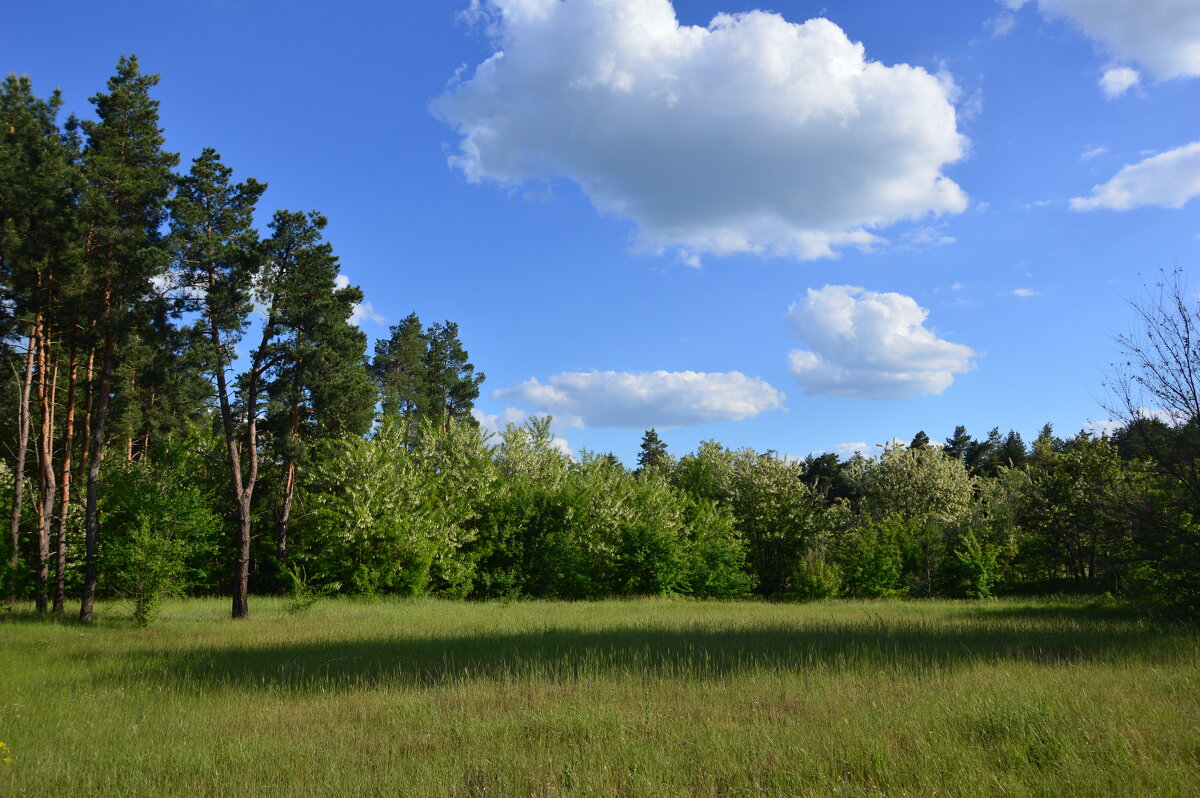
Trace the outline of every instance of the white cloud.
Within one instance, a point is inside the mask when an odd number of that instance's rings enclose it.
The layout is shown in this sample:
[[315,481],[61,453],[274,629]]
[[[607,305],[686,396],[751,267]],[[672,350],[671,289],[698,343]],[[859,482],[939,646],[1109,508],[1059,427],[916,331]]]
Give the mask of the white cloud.
[[368,301],[364,301],[355,305],[352,311],[350,322],[356,326],[360,326],[364,320],[372,322],[381,325],[386,323],[386,317],[376,311],[373,307],[372,303]]
[[889,399],[940,393],[953,383],[954,374],[972,370],[976,353],[966,346],[939,339],[933,331],[923,327],[929,313],[911,297],[896,293],[879,293],[845,285],[828,285],[818,290],[809,289],[806,300],[792,305],[788,312],[797,336],[808,345],[808,350],[793,350],[789,356],[791,371],[808,395],[820,394],[871,399]]
[[985,25],[990,31],[992,38],[998,38],[1007,34],[1012,30],[1018,20],[1015,15],[1011,13],[1003,13],[985,21]]
[[1123,95],[1130,89],[1138,85],[1141,80],[1141,75],[1137,70],[1127,67],[1119,67],[1106,70],[1099,80],[1099,84],[1107,98],[1112,99]]
[[864,442],[849,442],[839,444],[834,447],[834,451],[840,459],[847,459],[851,458],[856,454],[864,456],[868,456],[872,453],[871,448]]
[[492,397],[522,402],[538,412],[551,414],[565,423],[579,427],[666,428],[751,418],[769,410],[782,409],[784,395],[761,379],[748,377],[739,372],[716,373],[659,371],[642,373],[594,371],[559,373],[544,383],[532,378],[515,387],[496,390]]
[[485,9],[501,50],[455,82],[430,108],[462,136],[452,163],[472,182],[489,180],[508,185],[560,176],[578,182],[600,212],[635,221],[640,246],[657,251],[681,246],[689,255],[751,253],[809,259],[834,256],[838,247],[868,248],[882,240],[872,231],[900,221],[965,210],[968,198],[941,170],[964,155],[967,140],[957,131],[953,80],[904,64],[889,67],[866,59],[864,48],[826,18],[794,24],[773,13],[718,14],[707,27],[679,25],[670,0],[485,0],[472,6],[479,16]]
[[1115,210],[1126,210],[1142,206],[1151,205],[1177,209],[1200,194],[1200,140],[1170,151],[1155,155],[1135,164],[1125,166],[1108,182],[1093,187],[1091,196],[1073,198],[1070,202],[1072,210],[1085,211],[1100,208]]
[[[381,325],[386,323],[386,317],[376,311],[370,301],[364,301],[354,305],[349,322],[361,328],[363,321],[369,321]],[[350,285],[349,276],[342,274],[337,274],[334,281],[336,289],[343,289]]]
[[[1160,79],[1200,76],[1200,4],[1193,0],[1035,0],[1044,16],[1069,19],[1079,27],[1086,36],[1100,43],[1115,59],[1138,62]],[[1002,0],[1003,4],[1012,9],[1024,5],[1026,0]]]
[[1012,295],[1022,298],[1028,298],[1039,295],[1037,291],[1027,288],[1017,288],[1012,291]]
[[901,249],[918,250],[923,250],[955,243],[955,238],[946,234],[943,228],[939,226],[926,226],[917,227],[902,235],[900,245]]
[[1084,148],[1084,149],[1080,156],[1080,161],[1087,161],[1109,152],[1107,146],[1101,145],[1092,145]]

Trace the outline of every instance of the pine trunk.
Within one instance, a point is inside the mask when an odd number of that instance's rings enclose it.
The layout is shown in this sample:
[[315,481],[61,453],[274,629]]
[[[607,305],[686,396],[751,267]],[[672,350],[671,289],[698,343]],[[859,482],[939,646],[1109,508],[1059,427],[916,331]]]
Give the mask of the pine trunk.
[[279,588],[281,593],[286,591],[288,585],[284,574],[287,566],[289,525],[294,493],[296,466],[294,461],[289,461],[286,466],[282,505],[276,543],[276,555],[279,572]]
[[80,614],[81,622],[89,625],[92,621],[97,580],[98,487],[100,467],[103,455],[103,434],[109,403],[115,343],[112,333],[105,336],[99,385],[96,391],[91,421],[86,490],[85,519],[85,575]]
[[73,339],[70,346],[67,401],[65,411],[65,421],[61,470],[59,508],[59,518],[56,537],[55,568],[55,588],[53,608],[54,613],[64,613],[66,549],[66,541],[70,504],[70,491],[72,460],[77,371],[78,363],[77,344]]
[[14,473],[14,483],[13,504],[11,514],[10,540],[11,544],[8,602],[11,606],[16,603],[16,578],[19,566],[20,522],[23,499],[25,461],[27,453],[30,424],[30,399],[34,360],[34,334],[29,335],[24,377],[18,414],[18,442]]
[[39,412],[39,439],[38,450],[40,485],[40,501],[37,534],[37,580],[36,609],[40,614],[49,611],[49,582],[50,534],[56,489],[56,476],[53,464],[53,382],[50,369],[50,345],[47,320],[39,313],[37,325],[39,330],[37,350],[38,354],[38,370],[37,393]]

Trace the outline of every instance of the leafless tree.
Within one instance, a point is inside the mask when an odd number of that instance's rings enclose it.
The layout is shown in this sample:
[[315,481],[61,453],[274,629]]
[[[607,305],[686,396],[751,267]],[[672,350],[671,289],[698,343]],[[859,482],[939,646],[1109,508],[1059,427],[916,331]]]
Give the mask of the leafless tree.
[[1177,267],[1170,272],[1162,272],[1155,284],[1145,284],[1142,295],[1128,302],[1134,314],[1134,325],[1130,332],[1117,335],[1115,339],[1121,353],[1121,360],[1114,365],[1107,387],[1109,396],[1108,409],[1124,426],[1123,434],[1153,461],[1162,474],[1179,482],[1194,502],[1200,503],[1200,302],[1190,298],[1183,271]]

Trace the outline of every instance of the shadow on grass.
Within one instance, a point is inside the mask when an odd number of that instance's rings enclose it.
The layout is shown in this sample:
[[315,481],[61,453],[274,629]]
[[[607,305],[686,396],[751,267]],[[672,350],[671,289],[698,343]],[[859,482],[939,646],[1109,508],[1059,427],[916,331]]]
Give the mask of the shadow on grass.
[[797,672],[816,670],[923,673],[984,663],[1028,663],[1052,666],[1083,662],[1168,663],[1195,656],[1196,640],[1192,631],[1100,622],[1062,623],[1059,618],[998,621],[982,617],[972,624],[922,623],[882,620],[742,628],[688,628],[587,630],[554,628],[518,633],[417,638],[397,636],[193,650],[185,653],[162,651],[124,652],[95,674],[98,681],[124,679],[160,681],[181,689],[247,688],[313,692],[381,686],[431,686],[491,679],[566,682],[596,677],[714,679],[748,671]]
[[1098,623],[1165,624],[1176,619],[1165,613],[1157,613],[1145,607],[1101,598],[1060,600],[1050,604],[1023,604],[1008,602],[989,603],[985,602],[970,605],[965,614],[985,618],[1042,621],[1067,621],[1094,625]]

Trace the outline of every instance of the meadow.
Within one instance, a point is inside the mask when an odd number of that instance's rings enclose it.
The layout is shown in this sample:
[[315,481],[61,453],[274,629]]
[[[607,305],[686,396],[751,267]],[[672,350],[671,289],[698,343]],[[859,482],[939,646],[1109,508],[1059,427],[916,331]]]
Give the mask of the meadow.
[[226,600],[194,599],[169,604],[156,626],[137,630],[114,604],[100,604],[93,627],[39,619],[30,611],[0,612],[0,737],[12,762],[0,764],[0,795],[27,796],[370,796],[1195,796],[1200,784],[1200,637],[1194,627],[1157,622],[1114,602],[1078,600],[895,601],[783,604],[655,599],[583,603],[336,599],[290,614],[286,600],[258,598],[249,619],[230,622]]

